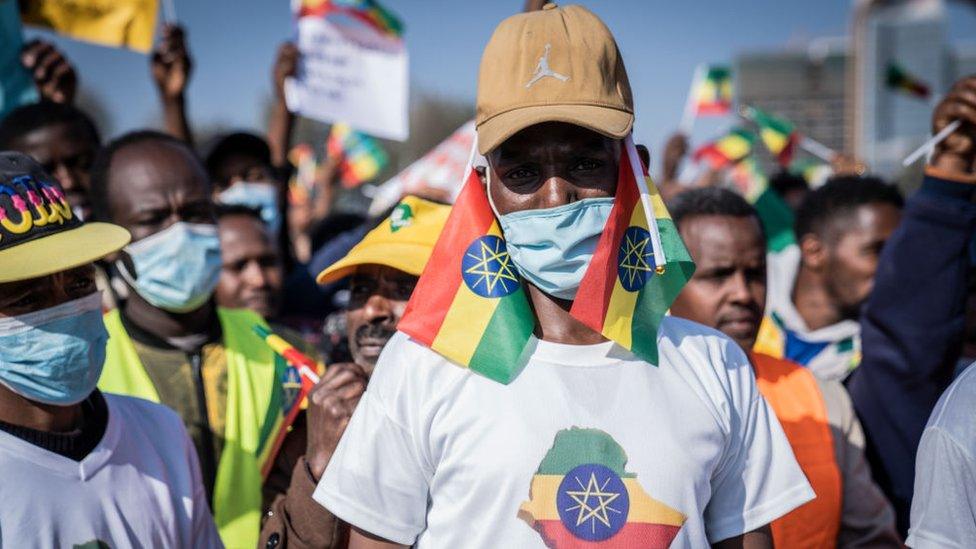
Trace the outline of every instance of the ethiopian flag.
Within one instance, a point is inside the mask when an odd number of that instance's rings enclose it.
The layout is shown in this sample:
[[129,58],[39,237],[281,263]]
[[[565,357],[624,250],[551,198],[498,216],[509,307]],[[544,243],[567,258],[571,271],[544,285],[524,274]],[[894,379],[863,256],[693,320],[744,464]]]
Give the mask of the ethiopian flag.
[[930,89],[928,85],[920,79],[912,75],[895,63],[890,63],[887,67],[885,74],[885,80],[886,84],[889,88],[903,91],[915,97],[923,99],[928,98],[930,94]]
[[530,499],[520,506],[518,516],[538,532],[546,546],[555,549],[580,548],[668,548],[686,520],[685,515],[650,496],[641,485],[635,474],[626,470],[627,457],[622,447],[606,432],[595,429],[574,428],[557,432],[552,446],[543,459],[531,481]]
[[757,108],[751,107],[747,110],[748,116],[759,128],[760,136],[767,148],[777,159],[781,166],[787,167],[791,162],[799,136],[792,123],[784,119],[773,116]]
[[[652,364],[658,364],[656,333],[661,320],[675,298],[694,272],[694,265],[655,186],[645,174],[636,153],[632,139],[628,137],[621,159],[614,205],[590,265],[585,274],[570,312],[576,319]],[[648,220],[647,212],[652,212],[654,217]]]
[[346,188],[353,188],[365,182],[376,178],[388,162],[388,157],[378,141],[368,135],[352,129],[347,123],[337,123],[332,126],[327,143],[327,151],[330,157],[342,158],[339,165],[339,174],[342,185]]
[[794,215],[789,206],[776,191],[768,185],[768,180],[759,168],[755,159],[750,156],[737,163],[731,172],[731,178],[738,189],[748,202],[754,206],[762,223],[767,239],[767,250],[771,252],[778,252],[791,245],[797,243],[793,227],[794,223]]
[[714,169],[718,170],[740,160],[751,153],[752,147],[756,136],[751,132],[743,128],[733,128],[728,134],[713,142],[704,145],[696,150],[693,157],[695,161],[706,161]]
[[447,358],[493,380],[506,384],[513,380],[524,365],[521,355],[531,337],[535,324],[535,316],[530,306],[517,270],[509,255],[498,223],[488,203],[484,188],[474,170],[469,170],[468,179],[459,195],[397,328]]
[[732,101],[732,87],[731,72],[729,68],[724,66],[708,66],[697,86],[695,94],[695,111],[698,116],[723,115],[730,112]]
[[399,19],[375,0],[301,0],[298,10],[298,17],[326,17],[336,15],[348,17],[375,30],[381,34],[391,37],[398,37],[402,35],[403,25]]

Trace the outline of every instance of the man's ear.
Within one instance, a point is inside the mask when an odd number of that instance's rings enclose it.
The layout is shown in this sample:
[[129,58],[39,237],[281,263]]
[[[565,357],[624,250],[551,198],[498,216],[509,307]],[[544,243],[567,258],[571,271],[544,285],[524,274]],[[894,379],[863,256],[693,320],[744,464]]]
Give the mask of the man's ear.
[[802,236],[799,242],[801,254],[801,263],[811,270],[818,271],[822,269],[826,262],[827,258],[827,249],[825,244],[821,238],[812,232]]

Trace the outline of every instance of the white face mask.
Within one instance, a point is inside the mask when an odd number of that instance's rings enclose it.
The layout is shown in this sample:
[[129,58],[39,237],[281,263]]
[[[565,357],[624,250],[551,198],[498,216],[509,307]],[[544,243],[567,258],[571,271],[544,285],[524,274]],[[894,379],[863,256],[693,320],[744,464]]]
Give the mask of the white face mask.
[[158,233],[133,243],[124,248],[131,259],[136,271],[134,276],[120,259],[116,264],[122,276],[141,297],[154,306],[167,311],[179,313],[191,311],[200,307],[211,297],[219,279],[221,264],[220,246],[216,225],[179,222]]
[[278,235],[282,225],[281,213],[279,207],[277,186],[271,182],[255,182],[241,181],[233,184],[217,195],[218,203],[230,205],[241,205],[258,210],[274,239]]

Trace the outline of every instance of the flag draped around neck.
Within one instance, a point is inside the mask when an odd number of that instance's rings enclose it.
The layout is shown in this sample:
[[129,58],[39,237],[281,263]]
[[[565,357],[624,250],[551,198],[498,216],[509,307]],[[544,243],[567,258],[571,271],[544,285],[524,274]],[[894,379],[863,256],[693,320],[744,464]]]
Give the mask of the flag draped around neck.
[[[507,251],[505,240],[476,171],[471,170],[397,328],[455,363],[503,384],[511,383],[524,366],[536,319],[524,288],[524,283]],[[584,324],[654,365],[658,363],[657,332],[661,320],[695,268],[659,193],[642,168],[631,137],[627,137],[621,159],[613,209],[569,313]]]
[[584,324],[654,365],[658,364],[657,330],[670,305],[694,272],[694,264],[660,195],[641,164],[631,137],[627,137],[621,159],[614,205],[592,260],[584,276],[570,311],[571,315]]
[[489,205],[484,187],[475,171],[469,167],[467,180],[458,197],[397,328],[450,360],[490,379],[506,384],[512,381],[524,365],[522,355],[533,333],[535,318],[516,267],[510,257],[498,223]]

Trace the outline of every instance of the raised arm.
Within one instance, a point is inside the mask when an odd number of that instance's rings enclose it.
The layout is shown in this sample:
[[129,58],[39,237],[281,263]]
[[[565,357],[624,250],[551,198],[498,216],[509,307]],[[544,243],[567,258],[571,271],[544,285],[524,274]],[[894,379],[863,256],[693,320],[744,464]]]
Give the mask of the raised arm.
[[921,190],[908,200],[903,219],[881,254],[873,289],[861,317],[863,359],[849,380],[849,390],[867,438],[867,452],[876,479],[894,505],[901,534],[907,530],[914,479],[915,454],[924,426],[942,391],[948,386],[961,348],[964,329],[969,244],[976,228],[976,206],[971,202],[976,188],[976,172],[973,165],[976,153],[976,76],[958,81],[947,97],[938,105],[933,116],[933,133],[938,132],[955,119],[963,120],[961,127],[937,147],[928,166]]
[[162,105],[165,131],[177,138],[183,140],[192,145],[192,135],[186,115],[185,92],[192,70],[192,61],[187,47],[184,29],[178,25],[168,24],[163,27],[162,38],[150,56],[150,66],[152,77],[157,87]]
[[291,140],[291,136],[294,120],[294,114],[290,112],[285,102],[284,83],[286,78],[294,76],[299,58],[298,48],[292,43],[286,42],[279,47],[273,69],[274,102],[268,125],[267,139],[271,152],[272,165],[279,169],[287,165],[287,156]]

